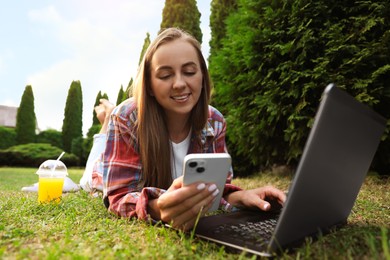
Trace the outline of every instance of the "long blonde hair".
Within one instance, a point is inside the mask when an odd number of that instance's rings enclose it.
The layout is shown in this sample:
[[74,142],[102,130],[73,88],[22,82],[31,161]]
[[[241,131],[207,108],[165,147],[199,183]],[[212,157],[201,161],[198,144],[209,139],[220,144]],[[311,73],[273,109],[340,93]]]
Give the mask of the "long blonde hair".
[[210,101],[211,91],[211,82],[206,63],[201,51],[200,43],[191,35],[178,28],[168,28],[161,32],[153,42],[148,47],[142,60],[132,88],[132,94],[137,105],[137,116],[136,129],[138,136],[138,144],[142,166],[142,178],[141,185],[144,187],[156,187],[166,189],[172,184],[171,161],[171,148],[168,130],[166,124],[164,110],[157,101],[154,96],[150,95],[151,85],[151,61],[155,52],[160,46],[178,39],[183,39],[193,46],[198,56],[203,77],[201,94],[197,103],[191,112],[190,119],[192,134],[200,145],[200,135],[201,131],[206,125],[208,117],[208,106]]

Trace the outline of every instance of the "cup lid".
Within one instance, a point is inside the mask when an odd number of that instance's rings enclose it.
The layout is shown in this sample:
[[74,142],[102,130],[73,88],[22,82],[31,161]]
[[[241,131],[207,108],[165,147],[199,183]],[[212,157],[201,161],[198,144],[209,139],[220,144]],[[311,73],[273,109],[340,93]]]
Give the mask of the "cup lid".
[[46,160],[46,161],[42,163],[36,173],[37,174],[39,175],[44,174],[48,174],[56,176],[62,176],[64,177],[68,175],[67,168],[63,162],[59,160]]

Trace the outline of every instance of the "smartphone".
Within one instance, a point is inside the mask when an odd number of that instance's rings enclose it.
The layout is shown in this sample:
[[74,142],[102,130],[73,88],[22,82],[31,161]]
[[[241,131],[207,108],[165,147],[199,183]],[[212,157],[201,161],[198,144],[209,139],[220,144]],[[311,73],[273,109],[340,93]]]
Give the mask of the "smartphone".
[[217,210],[219,206],[228,174],[231,168],[231,156],[227,153],[197,153],[186,155],[184,159],[183,172],[183,184],[188,185],[197,182],[212,183],[216,184],[220,192],[219,193],[213,203],[212,207],[207,211],[210,212]]

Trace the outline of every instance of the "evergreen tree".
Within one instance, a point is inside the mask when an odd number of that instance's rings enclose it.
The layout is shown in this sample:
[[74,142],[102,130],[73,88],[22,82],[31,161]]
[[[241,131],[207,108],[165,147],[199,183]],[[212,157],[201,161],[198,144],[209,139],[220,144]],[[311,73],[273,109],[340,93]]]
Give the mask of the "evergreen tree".
[[162,21],[160,26],[160,30],[162,30],[171,27],[177,27],[182,29],[188,32],[194,36],[202,44],[202,33],[200,27],[200,17],[201,15],[197,7],[196,0],[166,0],[162,15]]
[[[124,92],[118,94],[117,105],[120,103],[119,100],[119,94],[123,95],[122,96],[121,102],[125,100],[131,96],[132,90],[133,78],[131,78],[125,91],[121,90]],[[151,41],[150,38],[150,34],[148,33],[147,32],[146,37],[144,40],[144,43],[140,54],[138,66],[141,62],[147,49],[149,46]]]
[[125,93],[124,93],[126,98],[124,99],[126,99],[132,95],[132,90],[133,78],[131,78],[125,91]]
[[[237,0],[212,0],[211,4],[210,25],[211,32],[210,47],[210,54],[208,59],[209,63],[209,71],[213,82],[218,82],[221,80],[218,73],[214,73],[214,68],[218,68],[218,66],[223,64],[218,64],[218,62],[214,62],[213,58],[218,52],[222,47],[222,41],[226,35],[226,21],[227,17],[237,11]],[[218,100],[219,102],[218,93],[218,89],[215,88],[213,91],[213,95],[212,104],[219,108]]]
[[237,0],[212,0],[211,3],[210,26],[211,32],[211,38],[209,43],[210,45],[210,57],[219,50],[222,46],[222,40],[226,34],[226,18],[237,10]]
[[[245,156],[251,159],[251,164],[240,164],[243,168],[253,165],[248,171],[276,164],[286,164],[295,165],[301,154],[323,91],[328,83],[333,82],[354,96],[360,101],[372,107],[388,119],[390,115],[390,98],[388,90],[390,83],[390,9],[390,2],[385,0],[371,1],[353,1],[325,0],[321,1],[245,0],[238,0],[238,10],[226,19],[226,34],[218,51],[212,59],[212,69],[218,80],[214,81],[218,99],[218,107],[225,114],[228,125],[227,136],[229,150],[237,155]],[[375,168],[379,171],[390,169],[389,125],[376,156]]]
[[116,105],[118,105],[122,102],[124,94],[123,86],[122,84],[119,90],[117,98]]
[[16,135],[16,140],[17,144],[31,143],[35,142],[36,132],[35,134],[36,126],[36,117],[34,109],[34,98],[33,91],[31,85],[27,85],[22,96],[20,105],[17,111],[16,124],[16,129],[15,127]]
[[148,32],[147,35],[145,39],[144,38],[144,42],[140,56],[138,65],[140,64],[146,51],[149,46],[151,42],[150,38],[150,34]]
[[123,88],[123,86],[122,84],[118,93],[116,104],[117,105],[118,105],[128,98],[128,93],[125,92]]
[[98,125],[100,124],[98,119],[97,118],[97,117],[94,107],[98,106],[100,102],[100,100],[102,97],[101,91],[99,91],[95,99],[95,102],[93,108],[93,113],[92,126],[94,125]]
[[65,108],[63,124],[62,129],[62,135],[63,147],[66,152],[71,153],[72,143],[74,139],[82,138],[82,111],[83,107],[82,98],[82,91],[80,81],[72,81],[71,85],[69,89]]

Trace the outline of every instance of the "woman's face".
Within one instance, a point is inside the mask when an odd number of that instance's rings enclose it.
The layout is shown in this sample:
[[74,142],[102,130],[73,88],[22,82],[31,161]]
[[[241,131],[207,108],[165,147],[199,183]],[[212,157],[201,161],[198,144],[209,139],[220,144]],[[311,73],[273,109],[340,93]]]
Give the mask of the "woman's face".
[[184,116],[189,116],[192,109],[198,101],[202,90],[202,81],[203,77],[198,56],[194,47],[189,43],[182,39],[178,39],[171,42],[161,45],[156,51],[151,60],[151,88],[152,94],[163,108],[167,116],[172,119]]

